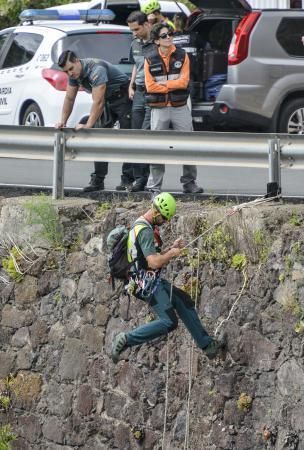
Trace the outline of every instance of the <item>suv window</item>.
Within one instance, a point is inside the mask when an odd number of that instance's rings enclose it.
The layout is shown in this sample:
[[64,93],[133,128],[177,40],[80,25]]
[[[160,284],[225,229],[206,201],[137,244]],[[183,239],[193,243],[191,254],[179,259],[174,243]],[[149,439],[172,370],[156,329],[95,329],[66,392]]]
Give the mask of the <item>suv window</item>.
[[15,35],[5,59],[3,63],[2,68],[8,68],[17,66],[28,63],[34,56],[39,46],[43,39],[42,35],[31,33],[19,33]]
[[126,58],[128,59],[132,37],[132,33],[108,32],[109,31],[103,32],[101,31],[97,33],[85,34],[75,34],[66,36],[55,43],[52,50],[52,59],[56,64],[60,55],[65,50],[71,50],[75,52],[79,58],[92,58],[103,59],[113,64],[119,64],[122,58]]
[[304,37],[304,18],[283,18],[278,28],[277,33],[277,37],[278,41],[282,47],[289,55],[294,56],[299,56],[304,57],[304,46],[302,40],[303,35]]
[[0,36],[0,55],[2,50],[2,48],[4,47],[4,43],[5,44],[7,39],[10,35],[10,33],[5,33],[1,35]]

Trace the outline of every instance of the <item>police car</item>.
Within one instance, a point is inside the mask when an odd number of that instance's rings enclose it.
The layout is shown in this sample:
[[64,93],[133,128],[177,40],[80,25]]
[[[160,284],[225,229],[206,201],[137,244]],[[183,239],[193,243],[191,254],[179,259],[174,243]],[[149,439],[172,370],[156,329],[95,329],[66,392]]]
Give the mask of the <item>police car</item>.
[[[21,24],[15,27],[1,30],[0,35],[0,124],[9,125],[53,126],[60,118],[68,80],[66,74],[57,67],[58,56],[66,49],[72,50],[81,58],[87,57],[100,58],[117,65],[126,73],[131,73],[132,67],[128,62],[132,34],[127,26],[114,25],[109,23],[115,16],[110,10],[98,10],[61,12],[54,10],[24,10],[20,16]],[[90,95],[83,91],[78,93],[74,108],[67,126],[73,126],[89,113],[92,100]]]

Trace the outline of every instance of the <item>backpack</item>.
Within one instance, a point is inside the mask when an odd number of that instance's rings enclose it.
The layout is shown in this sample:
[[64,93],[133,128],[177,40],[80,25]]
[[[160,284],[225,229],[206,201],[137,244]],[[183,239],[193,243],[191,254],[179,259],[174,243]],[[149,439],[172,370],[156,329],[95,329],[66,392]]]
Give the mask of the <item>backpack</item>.
[[[128,280],[128,272],[135,261],[130,262],[128,259],[128,239],[130,227],[120,225],[114,228],[109,234],[107,238],[108,258],[108,265],[112,282],[113,289],[115,287],[114,280],[115,278],[123,280]],[[151,226],[145,219],[136,221],[135,225],[141,225],[146,227]]]
[[122,279],[126,279],[128,270],[130,266],[127,255],[127,245],[129,230],[126,226],[118,226],[109,233],[107,240],[107,245],[109,254],[108,257],[108,264],[111,277],[113,282],[114,278]]

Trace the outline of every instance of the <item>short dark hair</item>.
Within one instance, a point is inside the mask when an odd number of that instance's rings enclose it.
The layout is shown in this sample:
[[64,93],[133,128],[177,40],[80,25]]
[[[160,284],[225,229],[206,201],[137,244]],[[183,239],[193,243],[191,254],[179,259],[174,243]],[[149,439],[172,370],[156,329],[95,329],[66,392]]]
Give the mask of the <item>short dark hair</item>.
[[134,12],[130,13],[126,20],[127,24],[136,22],[140,25],[142,25],[146,22],[148,22],[148,19],[146,14],[140,11],[132,11]]
[[168,30],[169,31],[174,32],[173,28],[168,25],[169,24],[161,23],[157,23],[152,27],[151,34],[151,40],[153,40],[154,41],[159,39],[160,32],[162,28],[167,28]]
[[75,62],[78,58],[76,54],[72,51],[70,50],[66,50],[62,52],[58,59],[58,66],[62,68],[66,65],[67,62]]

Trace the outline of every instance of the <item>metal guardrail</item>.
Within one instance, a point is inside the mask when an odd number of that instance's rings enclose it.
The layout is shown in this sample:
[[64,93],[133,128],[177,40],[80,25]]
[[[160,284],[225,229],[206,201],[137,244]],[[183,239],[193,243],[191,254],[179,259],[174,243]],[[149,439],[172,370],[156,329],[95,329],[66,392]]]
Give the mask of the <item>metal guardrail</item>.
[[53,160],[54,164],[53,173],[53,198],[64,198],[64,160],[85,161],[137,162],[185,165],[195,164],[199,165],[268,168],[269,176],[269,182],[267,186],[267,192],[273,194],[281,191],[281,165],[296,169],[304,169],[304,138],[298,135],[251,133],[201,132],[154,131],[103,129],[92,129],[76,131],[69,128],[58,130],[46,127],[2,126],[0,128],[0,157],[45,160]]

